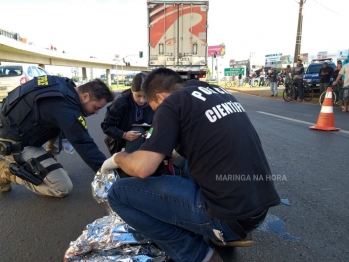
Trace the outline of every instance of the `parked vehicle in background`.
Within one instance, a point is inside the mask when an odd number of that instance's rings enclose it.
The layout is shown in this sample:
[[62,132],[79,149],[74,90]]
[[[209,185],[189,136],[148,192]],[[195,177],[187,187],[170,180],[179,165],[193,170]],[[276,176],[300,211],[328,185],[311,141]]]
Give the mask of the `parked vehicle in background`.
[[130,75],[125,75],[124,78],[124,85],[127,86],[131,86],[132,84],[133,79],[135,75],[136,74],[128,74]]
[[208,25],[207,23],[208,1],[199,1],[197,0],[187,1],[147,0],[148,20],[148,34],[149,40],[148,44],[149,48],[149,58],[148,63],[149,71],[161,67],[169,68],[177,72],[184,80],[205,78],[207,71],[207,31]]
[[50,75],[47,71],[40,67],[36,65],[26,64],[8,64],[6,65],[0,65],[0,102],[2,102],[4,98],[6,98],[9,92],[21,85],[22,85],[37,76]]
[[[308,86],[313,88],[314,89],[319,90],[320,80],[319,72],[322,67],[324,62],[327,62],[329,67],[330,65],[334,70],[336,66],[332,61],[332,59],[316,59],[312,60],[307,69],[303,77],[303,80],[304,86]],[[330,85],[333,81],[332,77],[330,83]]]

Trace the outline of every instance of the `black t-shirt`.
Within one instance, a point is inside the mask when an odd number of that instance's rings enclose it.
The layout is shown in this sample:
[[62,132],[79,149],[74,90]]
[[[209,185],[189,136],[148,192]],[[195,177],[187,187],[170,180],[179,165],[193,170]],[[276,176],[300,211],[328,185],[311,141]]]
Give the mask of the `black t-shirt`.
[[337,79],[340,69],[336,68],[332,74],[332,77],[335,81]]
[[322,67],[319,72],[320,79],[320,83],[329,83],[330,81],[330,79],[334,71],[332,67],[330,66],[325,67],[327,68]]
[[252,216],[272,206],[279,204],[280,200],[273,183],[270,169],[257,134],[241,104],[227,91],[217,86],[210,86],[204,82],[192,80],[187,82],[185,86],[168,96],[158,108],[155,113],[150,135],[140,149],[161,153],[171,157],[173,148],[188,160],[189,172],[201,189],[201,196],[205,203],[207,213],[210,217],[220,219],[244,219]]

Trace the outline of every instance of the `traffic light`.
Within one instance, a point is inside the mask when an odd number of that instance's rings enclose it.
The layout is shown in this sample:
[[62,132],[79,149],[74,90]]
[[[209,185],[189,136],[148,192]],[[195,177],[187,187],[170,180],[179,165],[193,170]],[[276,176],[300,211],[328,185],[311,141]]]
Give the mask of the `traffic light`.
[[139,51],[139,58],[142,58],[143,56],[143,51]]

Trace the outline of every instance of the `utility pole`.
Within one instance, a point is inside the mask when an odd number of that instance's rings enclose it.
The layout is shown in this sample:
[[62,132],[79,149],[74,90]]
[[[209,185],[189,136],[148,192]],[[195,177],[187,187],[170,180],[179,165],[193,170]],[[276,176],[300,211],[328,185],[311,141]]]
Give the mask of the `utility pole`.
[[299,5],[299,13],[297,31],[296,40],[294,58],[294,63],[296,63],[299,58],[301,46],[302,30],[303,14],[302,16],[303,6],[305,4],[306,0],[300,0]]

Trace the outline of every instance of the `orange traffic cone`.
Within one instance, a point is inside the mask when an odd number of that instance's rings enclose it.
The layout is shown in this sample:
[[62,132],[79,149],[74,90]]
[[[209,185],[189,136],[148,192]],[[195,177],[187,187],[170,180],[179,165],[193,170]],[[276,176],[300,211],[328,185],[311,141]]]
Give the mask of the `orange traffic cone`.
[[332,91],[332,87],[328,87],[326,93],[325,99],[324,99],[320,113],[317,122],[315,126],[310,126],[309,128],[313,130],[335,131],[339,131],[339,128],[334,127],[334,117],[333,108]]

